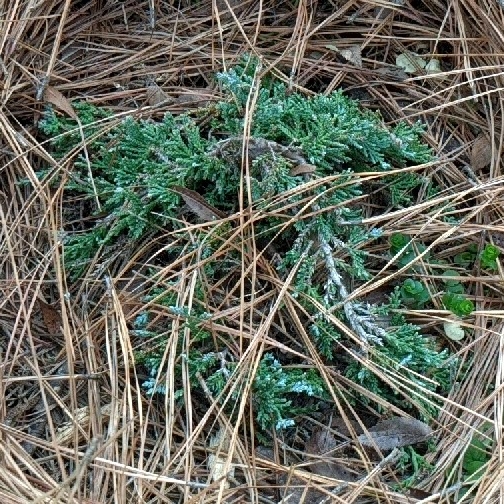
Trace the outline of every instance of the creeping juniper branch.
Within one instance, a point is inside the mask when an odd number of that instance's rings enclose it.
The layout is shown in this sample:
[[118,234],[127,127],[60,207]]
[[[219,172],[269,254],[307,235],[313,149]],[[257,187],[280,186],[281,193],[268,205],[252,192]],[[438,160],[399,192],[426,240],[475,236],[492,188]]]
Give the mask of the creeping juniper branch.
[[338,289],[340,297],[342,301],[345,314],[352,328],[360,338],[365,345],[371,342],[380,345],[384,344],[382,339],[386,336],[386,331],[375,323],[372,315],[368,309],[358,302],[350,301],[345,301],[348,297],[348,293],[341,276],[338,272],[334,261],[332,248],[326,240],[322,237],[320,240],[320,247],[323,253],[325,264],[328,271],[328,275],[326,283],[326,293],[325,297],[328,305],[332,285],[335,285]]

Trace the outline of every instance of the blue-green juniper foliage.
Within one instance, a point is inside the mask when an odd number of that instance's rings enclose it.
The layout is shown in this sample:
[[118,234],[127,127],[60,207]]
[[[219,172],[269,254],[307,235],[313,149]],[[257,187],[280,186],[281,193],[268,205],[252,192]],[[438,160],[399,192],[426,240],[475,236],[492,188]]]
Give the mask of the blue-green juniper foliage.
[[[197,192],[205,203],[230,216],[239,210],[238,194],[243,181],[250,184],[252,200],[242,202],[263,214],[253,225],[257,244],[274,245],[277,276],[283,280],[297,267],[290,293],[298,304],[318,351],[328,364],[338,363],[348,377],[391,402],[406,407],[412,406],[351,356],[366,349],[371,360],[427,389],[434,389],[433,372],[441,387],[448,385],[448,372],[442,371],[446,354],[437,352],[417,328],[396,317],[391,328],[377,323],[378,309],[356,300],[348,301],[352,285],[372,278],[365,245],[381,237],[381,230],[364,226],[359,202],[365,192],[360,175],[364,172],[383,172],[379,182],[387,199],[386,210],[402,208],[416,201],[416,190],[427,181],[415,172],[392,174],[391,170],[432,161],[431,151],[421,140],[422,126],[403,123],[389,129],[378,114],[366,110],[340,92],[309,97],[293,91],[269,74],[260,79],[256,61],[245,58],[237,67],[216,75],[224,100],[182,115],[167,114],[162,121],[127,118],[106,129],[115,120],[109,112],[85,103],[75,103],[86,141],[87,157],[80,150],[83,140],[76,122],[48,109],[39,127],[49,137],[55,156],[62,159],[74,152],[73,164],[66,182],[66,194],[98,217],[80,229],[65,229],[64,265],[71,277],[98,276],[114,264],[115,248],[166,233],[171,237],[162,259],[168,263],[186,256],[186,266],[199,272],[192,309],[179,305],[176,274],[148,295],[150,305],[169,307],[171,315],[162,329],[155,326],[148,310],[137,320],[131,334],[146,343],[136,357],[150,373],[144,389],[149,393],[163,392],[163,356],[173,320],[178,319],[191,335],[190,352],[185,341],[177,341],[177,384],[182,388],[181,369],[185,365],[195,388],[203,378],[216,398],[233,377],[234,361],[221,357],[231,343],[227,333],[216,339],[208,329],[208,317],[223,325],[232,324],[213,310],[207,286],[241,272],[240,246],[224,246],[234,226],[219,221],[188,231],[186,220],[197,220],[197,216],[184,214],[181,194],[172,188],[179,187]],[[264,354],[252,387],[254,415],[261,429],[282,428],[292,425],[306,398],[313,404],[329,397],[317,373],[284,366],[280,355]],[[251,119],[248,181],[241,170],[243,135],[248,99],[258,93]],[[339,332],[333,316],[347,324],[357,337],[357,346]],[[390,304],[381,308],[382,313],[397,307],[398,299],[393,293]],[[417,285],[408,286],[414,297]]]

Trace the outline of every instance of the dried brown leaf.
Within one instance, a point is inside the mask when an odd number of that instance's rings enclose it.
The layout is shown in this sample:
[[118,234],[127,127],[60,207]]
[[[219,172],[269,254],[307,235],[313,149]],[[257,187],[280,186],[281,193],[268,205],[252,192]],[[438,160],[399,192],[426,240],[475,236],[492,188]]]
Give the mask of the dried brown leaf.
[[316,171],[316,167],[315,166],[310,164],[303,163],[293,166],[290,170],[290,175],[293,176],[298,176],[298,175],[314,173]]
[[50,103],[73,119],[78,119],[74,109],[70,102],[60,91],[55,88],[51,86],[47,86],[44,92],[44,101]]
[[317,460],[309,466],[312,472],[321,476],[333,478],[348,481],[355,481],[355,475],[350,472],[343,464],[339,463],[335,460],[330,452],[336,448],[338,444],[337,440],[328,429],[315,429],[305,445],[305,451],[307,455],[314,455],[318,457],[327,454],[327,460]]
[[191,104],[196,103],[201,105],[202,107],[208,104],[210,95],[210,90],[204,89],[200,92],[197,90],[193,90],[190,92],[180,94],[175,100],[176,103],[181,104]]
[[472,169],[476,171],[483,169],[491,163],[492,155],[492,146],[490,140],[485,135],[481,134],[476,139],[474,143],[472,148],[470,160]]
[[341,436],[348,437],[352,437],[352,433],[349,428],[350,426],[353,430],[354,434],[358,435],[364,433],[360,423],[356,420],[351,419],[347,418],[347,422],[340,416],[334,416],[331,423],[331,429],[336,432]]
[[432,429],[426,424],[418,420],[412,418],[394,417],[379,422],[368,430],[370,436],[363,434],[357,437],[363,446],[370,447],[376,446],[381,450],[389,451],[399,447],[411,445],[426,440],[432,433]]
[[211,221],[227,217],[225,213],[217,209],[211,205],[197,192],[180,186],[171,186],[173,191],[181,195],[185,202],[189,207],[197,216],[206,221]]
[[57,335],[61,333],[62,320],[59,311],[52,306],[39,299],[38,302],[42,315],[43,320],[50,335]]
[[[227,476],[234,477],[235,469],[233,463],[229,467],[229,472],[226,471],[227,460],[230,447],[230,437],[222,426],[217,433],[209,439],[209,448],[214,452],[209,454],[207,464],[211,474],[212,480],[215,481]],[[224,484],[225,488],[229,488],[229,482],[226,480]]]
[[358,67],[362,69],[362,60],[361,49],[360,45],[352,45],[348,47],[343,49],[339,49],[336,45],[332,44],[327,44],[325,47],[336,52],[342,56],[346,60]]
[[[72,414],[72,420],[64,423],[57,428],[56,434],[56,438],[59,446],[64,446],[70,443],[74,439],[75,431],[78,430],[79,439],[83,439],[85,431],[88,427],[93,414],[88,406],[75,409]],[[106,404],[100,408],[100,415],[104,421],[110,417],[112,410],[112,404]]]
[[168,103],[172,100],[169,95],[164,92],[161,87],[154,82],[150,82],[147,86],[147,103],[151,106],[155,106],[164,103]]
[[321,504],[328,495],[312,488],[311,488],[306,480],[288,475],[282,475],[279,479],[280,489],[281,503],[296,504]]
[[361,47],[358,45],[353,45],[339,51],[342,57],[351,63],[359,68],[362,68],[362,62]]

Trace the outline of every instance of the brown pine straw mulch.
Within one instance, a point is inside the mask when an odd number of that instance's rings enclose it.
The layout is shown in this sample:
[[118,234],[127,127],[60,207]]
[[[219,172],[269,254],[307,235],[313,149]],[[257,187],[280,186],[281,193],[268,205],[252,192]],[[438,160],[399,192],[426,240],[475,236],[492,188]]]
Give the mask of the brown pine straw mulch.
[[[419,120],[428,125],[425,137],[440,159],[427,173],[442,187],[446,201],[464,197],[470,210],[464,223],[451,229],[426,206],[386,217],[379,223],[387,232],[404,231],[446,249],[448,255],[465,244],[499,242],[504,231],[501,160],[503,146],[502,59],[504,52],[504,11],[496,0],[413,1],[409,2],[350,1],[286,2],[217,0],[212,11],[212,1],[116,0],[74,1],[16,0],[3,3],[0,42],[2,85],[1,134],[0,377],[2,404],[0,411],[0,503],[70,503],[279,502],[283,495],[272,487],[290,484],[313,487],[328,483],[323,477],[307,471],[298,455],[299,465],[290,469],[284,446],[278,439],[273,461],[254,451],[245,413],[242,425],[232,426],[210,396],[202,408],[178,410],[172,398],[149,400],[133,365],[133,344],[128,327],[142,308],[142,260],[153,253],[154,244],[144,243],[145,250],[125,250],[125,266],[114,271],[108,285],[91,277],[73,285],[60,267],[63,191],[38,182],[34,172],[48,164],[55,170],[71,169],[72,158],[56,164],[36,130],[46,103],[58,91],[68,100],[81,99],[123,114],[160,118],[167,110],[177,113],[219,98],[212,76],[247,52],[261,56],[263,63],[296,88],[311,92],[329,92],[341,87],[366,107],[379,110],[390,124],[402,119]],[[467,502],[489,503],[503,500],[502,457],[503,306],[484,297],[486,289],[502,292],[502,269],[494,276],[473,277],[477,313],[470,321],[475,333],[461,342],[445,342],[460,358],[459,376],[436,425],[435,451],[428,456],[434,467],[409,495],[393,491],[384,481],[393,482],[393,466],[385,467],[375,476],[340,488],[333,502],[455,502],[454,489],[446,492],[447,474],[456,465],[473,432],[492,421],[495,447],[484,477]],[[395,57],[406,50],[439,58],[443,74],[409,76],[396,71]],[[227,443],[220,441],[227,472],[234,470],[233,478],[211,481],[209,465],[209,427],[227,429]],[[434,331],[444,314],[441,310],[412,314],[415,321]],[[335,52],[330,46],[361,51],[362,68]],[[289,502],[318,502],[308,493],[294,495]],[[471,154],[476,138],[488,138],[478,154]],[[361,462],[369,472],[377,465],[363,453]]]

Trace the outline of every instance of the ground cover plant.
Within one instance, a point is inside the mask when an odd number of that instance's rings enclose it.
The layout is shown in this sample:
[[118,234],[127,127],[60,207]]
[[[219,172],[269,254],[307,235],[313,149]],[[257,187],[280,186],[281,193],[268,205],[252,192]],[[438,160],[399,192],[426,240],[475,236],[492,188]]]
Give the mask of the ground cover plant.
[[502,289],[500,255],[502,245],[500,79],[496,55],[502,53],[498,2],[385,6],[351,1],[338,9],[332,2],[222,4],[206,2],[63,2],[22,0],[7,7],[2,28],[2,205],[2,318],[0,338],[2,382],[0,492],[2,502],[325,502],[406,502],[426,498],[438,502],[492,502],[499,495],[499,447],[501,443],[500,352]]
[[[379,114],[367,112],[338,91],[328,96],[307,97],[300,93],[287,94],[287,85],[266,75],[258,81],[258,62],[246,57],[241,64],[217,75],[224,99],[195,116],[167,114],[161,122],[127,117],[104,137],[86,141],[88,151],[76,158],[66,189],[92,205],[90,215],[99,212],[102,217],[90,229],[76,230],[64,238],[63,264],[75,279],[84,273],[100,276],[108,264],[91,264],[99,249],[115,249],[118,241],[133,243],[162,229],[174,238],[173,245],[164,247],[165,264],[186,257],[183,271],[171,274],[165,291],[157,286],[148,297],[170,309],[177,321],[186,322],[187,354],[180,341],[176,342],[176,394],[183,398],[180,357],[186,358],[191,385],[197,388],[196,372],[202,376],[215,396],[233,383],[236,355],[231,351],[235,340],[217,334],[219,345],[205,328],[211,323],[229,323],[210,302],[216,284],[232,292],[241,281],[249,297],[257,290],[274,290],[274,285],[256,262],[244,265],[242,255],[250,245],[271,261],[275,255],[276,282],[291,277],[290,294],[304,314],[306,328],[321,358],[339,366],[344,374],[385,400],[396,401],[390,388],[344,350],[347,338],[333,319],[343,319],[355,333],[352,345],[370,352],[385,368],[402,364],[396,371],[425,388],[449,389],[449,369],[443,367],[448,352],[439,350],[402,317],[394,317],[392,330],[375,322],[377,307],[357,301],[347,301],[350,282],[361,282],[370,279],[369,260],[361,245],[382,236],[381,229],[364,227],[358,199],[362,194],[360,172],[383,172],[382,184],[387,186],[390,211],[413,202],[415,192],[425,180],[413,172],[386,176],[389,171],[432,161],[432,152],[421,140],[422,126],[401,124],[393,129],[386,128]],[[297,394],[315,396],[320,400],[328,394],[319,375],[284,368],[270,353],[264,353],[253,382],[252,395],[256,419],[262,429],[280,428],[294,425],[294,414],[304,410],[292,404],[306,399],[289,399]],[[167,390],[165,347],[174,325],[169,323],[160,330],[150,327],[151,315],[147,309],[136,318],[136,331],[147,340],[158,340],[155,348],[137,353],[137,359],[145,365],[150,378],[144,385],[150,394]],[[39,124],[53,145],[55,158],[65,158],[81,141],[77,121],[63,118],[50,108]],[[193,306],[180,305],[174,294],[189,267],[195,274]],[[76,106],[85,134],[93,134],[93,125],[108,114],[84,103]],[[242,237],[234,239],[236,227],[223,216],[236,213],[242,205],[252,209],[252,220],[241,227]],[[180,213],[182,201],[199,218],[211,223],[199,229],[190,228]],[[255,86],[258,94],[250,122],[250,138],[244,140],[245,110]],[[247,141],[249,168],[244,174],[240,169],[243,141]],[[435,368],[437,381],[418,378]],[[241,189],[247,192],[245,204],[237,199]],[[250,272],[265,279],[255,285]],[[288,338],[270,334],[288,346]],[[266,214],[256,220],[254,212]]]

